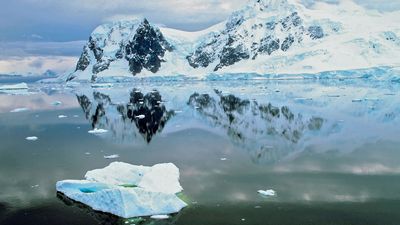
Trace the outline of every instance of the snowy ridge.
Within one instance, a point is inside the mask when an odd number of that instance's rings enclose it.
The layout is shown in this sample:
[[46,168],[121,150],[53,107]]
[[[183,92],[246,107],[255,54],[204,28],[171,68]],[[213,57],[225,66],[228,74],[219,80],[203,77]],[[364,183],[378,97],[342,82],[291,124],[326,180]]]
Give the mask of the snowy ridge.
[[397,56],[400,51],[400,27],[396,19],[400,17],[400,12],[382,13],[367,10],[351,1],[342,1],[338,4],[317,3],[311,8],[306,8],[297,0],[250,0],[246,7],[235,12],[225,21],[206,30],[197,32],[187,32],[166,28],[158,28],[144,19],[112,22],[98,27],[92,34],[77,65],[76,72],[70,75],[66,80],[88,80],[100,82],[122,80],[133,77],[138,78],[183,76],[187,79],[203,79],[210,75],[252,73],[260,75],[271,74],[321,74],[330,71],[346,71],[386,67],[394,68],[400,66]]

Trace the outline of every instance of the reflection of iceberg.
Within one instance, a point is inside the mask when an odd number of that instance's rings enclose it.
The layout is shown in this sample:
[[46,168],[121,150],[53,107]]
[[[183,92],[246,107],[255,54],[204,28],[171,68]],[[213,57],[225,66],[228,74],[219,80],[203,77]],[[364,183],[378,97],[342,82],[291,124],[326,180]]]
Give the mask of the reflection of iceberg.
[[174,111],[167,111],[162,102],[162,98],[159,92],[153,91],[147,94],[144,94],[134,88],[130,93],[129,101],[127,104],[119,103],[114,103],[109,95],[95,91],[93,97],[86,95],[77,95],[78,101],[82,108],[86,117],[91,123],[93,128],[109,130],[117,140],[126,141],[137,140],[140,133],[146,142],[150,142],[156,133],[161,132],[168,120],[174,115]]
[[243,100],[231,94],[225,95],[216,90],[214,95],[193,93],[187,104],[195,109],[202,119],[206,119],[213,126],[221,128],[225,130],[230,139],[237,143],[244,145],[249,151],[254,161],[273,162],[280,160],[296,150],[301,145],[306,133],[310,133],[318,131],[323,127],[325,120],[319,117],[312,116],[307,118],[301,114],[295,115],[286,105],[280,108],[276,107],[271,104],[259,104],[257,101]]
[[[89,215],[96,220],[99,225],[108,225],[125,224],[129,224],[152,225],[170,225],[175,224],[178,218],[179,218],[179,214],[169,218],[168,220],[157,220],[141,217],[126,219],[113,215],[109,213],[104,213],[99,211],[95,211],[89,207],[79,202],[73,200],[61,193],[59,191],[57,194],[57,198],[62,201],[65,205],[77,208],[84,212],[85,214]],[[1,216],[1,209],[0,214]]]
[[86,180],[72,180],[58,181],[56,187],[58,192],[62,193],[69,198],[89,206],[95,210],[108,213],[126,218],[164,214],[169,214],[178,212],[187,205],[175,195],[176,193],[181,192],[182,188],[179,183],[179,169],[173,164],[159,164],[152,167],[136,166],[124,163],[115,162],[106,167],[107,168],[90,171],[85,175]]

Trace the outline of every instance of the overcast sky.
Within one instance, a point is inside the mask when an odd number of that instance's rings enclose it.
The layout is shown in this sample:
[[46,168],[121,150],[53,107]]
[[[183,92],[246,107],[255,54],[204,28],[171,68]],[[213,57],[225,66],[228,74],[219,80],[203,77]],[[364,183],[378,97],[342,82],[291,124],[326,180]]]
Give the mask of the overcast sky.
[[[14,41],[19,40],[25,41],[29,40],[34,41],[71,41],[87,39],[90,33],[96,26],[113,17],[121,17],[127,15],[141,15],[146,17],[152,22],[158,24],[164,24],[170,27],[188,30],[199,30],[226,19],[227,15],[234,10],[240,8],[247,0],[0,0],[2,3],[0,9],[0,41]],[[364,6],[381,10],[394,10],[400,8],[400,0],[356,0]],[[309,5],[315,0],[301,0]],[[324,0],[330,2],[334,2],[338,0]]]
[[[36,73],[48,69],[45,62],[39,63],[38,60],[49,60],[57,63],[57,68],[64,62],[66,68],[70,66],[66,63],[75,64],[74,60],[80,53],[84,42],[81,40],[87,40],[92,30],[98,25],[108,20],[132,16],[143,16],[149,19],[152,23],[190,31],[204,29],[227,18],[230,13],[246,4],[247,0],[0,0],[0,73],[9,73],[14,69],[22,69]],[[400,10],[400,0],[354,0],[365,7],[384,11]],[[311,7],[315,0],[301,0],[306,6]],[[319,0],[334,4],[339,0]],[[56,57],[61,57],[57,62]]]

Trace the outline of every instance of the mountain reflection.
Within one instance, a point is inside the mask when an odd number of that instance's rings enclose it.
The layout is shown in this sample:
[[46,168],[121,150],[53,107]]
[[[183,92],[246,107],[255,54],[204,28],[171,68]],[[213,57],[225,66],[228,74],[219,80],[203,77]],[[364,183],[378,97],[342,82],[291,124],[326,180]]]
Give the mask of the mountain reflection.
[[325,119],[313,116],[307,118],[300,113],[296,114],[290,110],[287,106],[278,107],[274,106],[270,103],[266,104],[260,104],[255,100],[243,100],[232,94],[225,95],[216,89],[212,95],[195,93],[191,95],[187,104],[191,107],[196,110],[202,120],[208,121],[212,126],[222,128],[233,142],[239,144],[248,150],[252,158],[255,163],[269,163],[278,161],[288,156],[300,147],[307,134],[317,132],[323,128]]
[[168,111],[162,101],[162,97],[158,91],[153,91],[149,93],[145,94],[134,88],[130,93],[129,101],[127,104],[119,103],[114,103],[109,95],[95,91],[93,92],[93,96],[81,95],[77,95],[78,102],[82,108],[86,118],[90,121],[92,128],[100,128],[109,130],[114,136],[116,138],[122,141],[129,141],[136,138],[139,133],[147,143],[150,143],[154,135],[161,132],[170,118],[174,116],[174,111]]

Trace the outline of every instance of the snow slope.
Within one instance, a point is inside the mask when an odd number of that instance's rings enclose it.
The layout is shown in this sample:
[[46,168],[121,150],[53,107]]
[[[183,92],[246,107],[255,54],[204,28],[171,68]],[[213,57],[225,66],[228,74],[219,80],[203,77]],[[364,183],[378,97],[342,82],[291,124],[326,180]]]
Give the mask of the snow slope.
[[398,56],[400,52],[400,12],[382,13],[368,10],[350,1],[342,1],[338,4],[317,3],[311,8],[304,7],[299,0],[251,0],[244,8],[235,12],[225,21],[206,30],[197,32],[187,32],[166,28],[157,28],[145,19],[115,22],[102,25],[95,29],[78,63],[76,71],[66,79],[101,81],[111,77],[134,77],[169,76],[184,75],[188,77],[203,78],[213,74],[231,74],[246,73],[269,74],[298,74],[374,68],[379,67],[400,67]]

